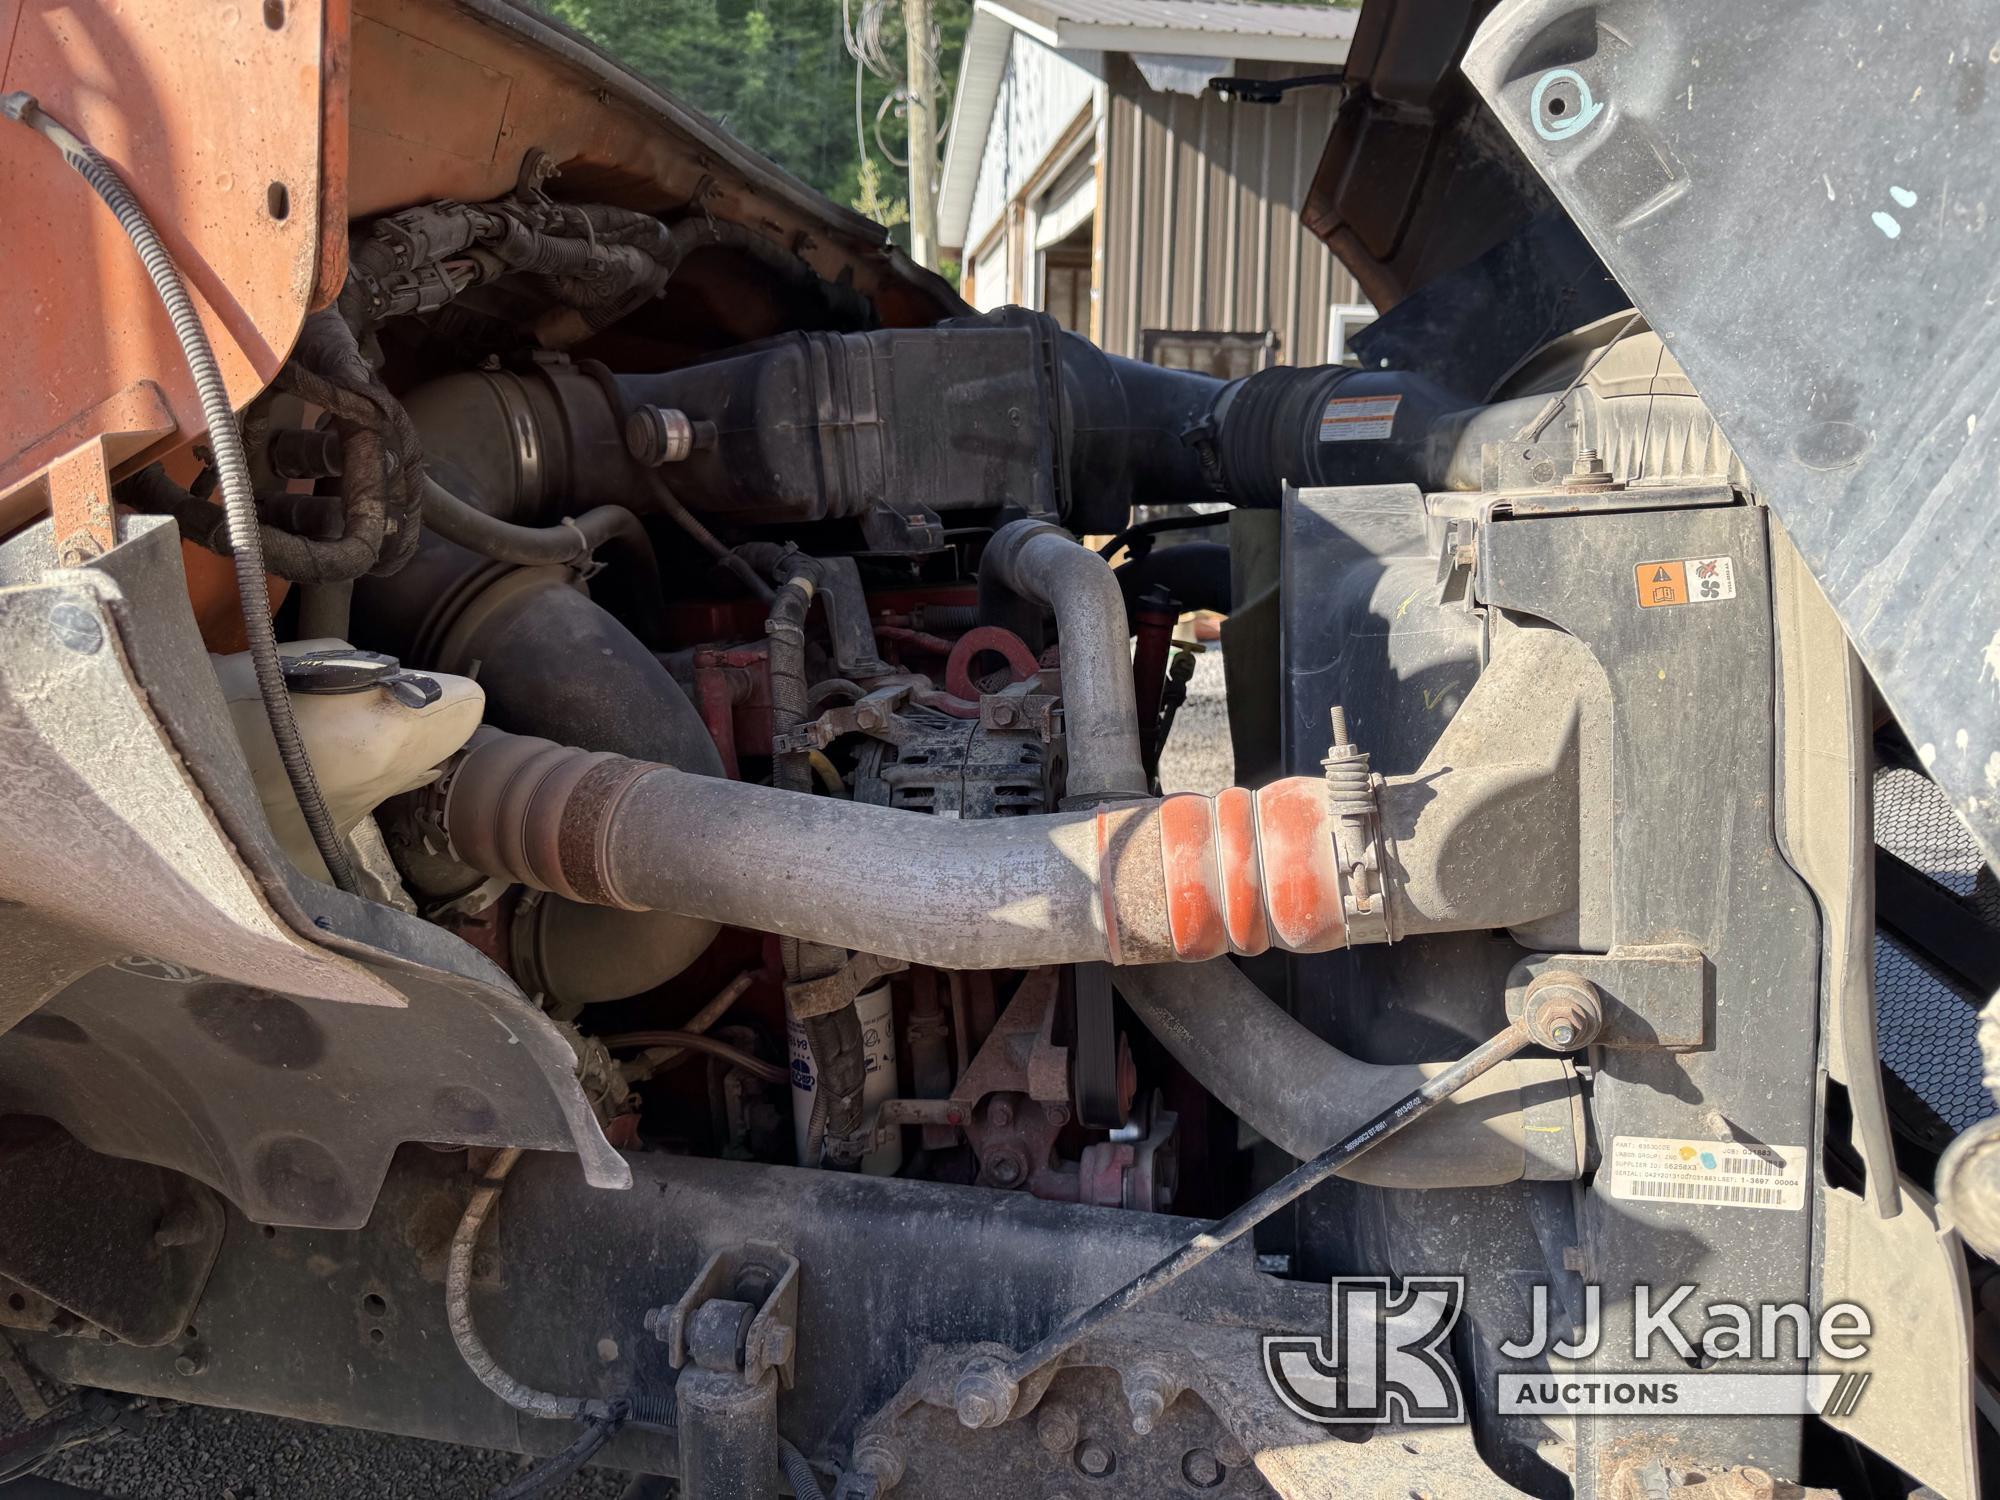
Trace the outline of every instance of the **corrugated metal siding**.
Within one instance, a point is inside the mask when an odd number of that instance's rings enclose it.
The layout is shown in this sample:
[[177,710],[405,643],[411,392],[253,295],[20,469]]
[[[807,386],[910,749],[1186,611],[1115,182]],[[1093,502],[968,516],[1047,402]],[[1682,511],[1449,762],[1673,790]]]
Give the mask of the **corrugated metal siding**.
[[[1197,98],[1149,90],[1127,57],[1108,57],[1111,91],[1108,188],[1100,202],[1105,248],[1102,292],[1104,348],[1137,358],[1144,328],[1278,333],[1280,363],[1317,363],[1325,358],[1329,305],[1361,298],[1352,278],[1299,222],[1298,209],[1331,126],[1337,95],[1330,89],[1297,90],[1279,105],[1226,104],[1210,94]],[[1294,69],[1260,69],[1280,77]]]
[[[1015,33],[982,155],[964,249],[970,253],[982,245],[1007,213],[1008,205],[1034,175],[1078,115],[1090,105],[1096,82],[1091,69],[1100,63],[1098,54],[1066,55],[1052,50],[1030,37]],[[1018,284],[1008,290],[1017,299],[1028,295],[1030,289]]]

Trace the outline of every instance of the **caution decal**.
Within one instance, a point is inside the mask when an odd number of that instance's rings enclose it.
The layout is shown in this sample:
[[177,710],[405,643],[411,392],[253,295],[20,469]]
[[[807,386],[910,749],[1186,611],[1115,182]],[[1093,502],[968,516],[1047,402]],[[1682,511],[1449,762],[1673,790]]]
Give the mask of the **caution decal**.
[[1718,602],[1736,597],[1732,558],[1723,557],[1649,561],[1638,564],[1635,569],[1638,602],[1641,607],[1649,608]]

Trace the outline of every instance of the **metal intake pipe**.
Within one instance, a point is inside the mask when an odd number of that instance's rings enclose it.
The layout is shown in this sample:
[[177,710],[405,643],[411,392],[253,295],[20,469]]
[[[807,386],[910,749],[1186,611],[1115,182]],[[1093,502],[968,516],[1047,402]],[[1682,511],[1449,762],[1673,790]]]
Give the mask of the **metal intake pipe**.
[[1061,649],[1069,763],[1065,807],[1087,807],[1102,801],[1145,796],[1150,788],[1142,760],[1124,600],[1116,577],[1106,561],[1058,527],[1043,521],[1021,520],[1000,528],[982,554],[979,571],[983,615],[1015,598],[1055,610]]
[[445,819],[455,853],[474,869],[599,905],[666,911],[948,969],[1022,968],[1070,962],[1152,963],[1283,949],[1307,953],[1341,946],[1346,932],[1324,783],[1296,777],[1263,788],[1107,804],[1090,810],[967,823],[693,775],[663,766],[483,730],[447,778]]
[[[1334,1048],[1282,1009],[1228,959],[1196,965],[1135,966],[1117,971],[1115,983],[1141,1021],[1206,1089],[1267,1139],[1301,1160],[1310,1160],[1449,1063],[1373,1064]],[[1564,1058],[1513,1058],[1463,1088],[1420,1124],[1385,1141],[1338,1172],[1345,1178],[1390,1187],[1474,1187],[1528,1179],[1572,1179],[1581,1171],[1583,1144],[1575,1071]]]

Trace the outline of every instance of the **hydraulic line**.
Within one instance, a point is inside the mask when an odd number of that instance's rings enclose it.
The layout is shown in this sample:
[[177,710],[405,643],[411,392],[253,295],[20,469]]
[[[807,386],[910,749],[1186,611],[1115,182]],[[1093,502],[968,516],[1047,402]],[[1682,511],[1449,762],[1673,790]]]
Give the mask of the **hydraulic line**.
[[[795,730],[805,723],[809,710],[804,631],[805,618],[826,578],[823,564],[805,553],[750,544],[737,552],[745,563],[769,573],[781,583],[766,619],[772,727],[775,737]],[[863,1092],[867,1062],[861,1024],[852,1002],[829,1012],[801,1017],[818,1081],[808,1128],[808,1155],[815,1160],[827,1140],[848,1141],[862,1124]],[[847,961],[844,949],[781,934],[781,953],[788,989],[835,972]],[[795,793],[809,793],[813,774],[809,753],[796,751],[773,755],[773,786]],[[779,846],[760,845],[760,857]]]
[[1364,1124],[1188,1241],[1115,1291],[1071,1317],[1030,1348],[1006,1363],[977,1361],[960,1377],[953,1394],[959,1422],[970,1429],[998,1425],[1011,1414],[1021,1384],[1126,1310],[1169,1285],[1277,1212],[1341,1171],[1362,1154],[1437,1109],[1456,1092],[1531,1045],[1572,1053],[1590,1044],[1602,1020],[1595,988],[1571,975],[1549,975],[1530,990],[1523,1013],[1501,1031],[1372,1117]]
[[551,1394],[526,1385],[506,1372],[480,1339],[472,1323],[470,1292],[475,1248],[481,1231],[501,1195],[506,1180],[523,1154],[520,1148],[503,1148],[493,1157],[467,1205],[449,1249],[445,1287],[447,1320],[457,1349],[476,1378],[506,1404],[531,1416],[553,1420],[605,1420],[613,1414],[611,1404],[601,1399]]
[[781,1436],[779,1440],[780,1467],[791,1486],[796,1500],[825,1500],[825,1492],[811,1466],[797,1447]]
[[584,1429],[568,1447],[549,1457],[489,1494],[486,1500],[531,1500],[550,1493],[575,1475],[613,1436],[618,1424],[610,1417],[587,1420]]
[[199,396],[218,473],[250,659],[262,702],[288,779],[316,847],[336,885],[351,893],[358,889],[350,861],[331,816],[295,720],[271,620],[262,536],[243,441],[219,366],[183,280],[145,212],[115,169],[96,151],[40,108],[33,95],[18,91],[0,98],[0,112],[46,137],[113,212],[134,246],[167,312]]
[[423,490],[423,524],[444,538],[495,560],[527,566],[577,563],[589,557],[598,547],[615,538],[628,545],[656,580],[658,567],[649,538],[637,516],[625,507],[605,504],[551,526],[525,526],[506,521],[480,509],[447,490],[434,479],[425,478]]
[[[678,1032],[702,1034],[731,1009],[756,980],[756,970],[747,970],[741,973],[677,1028]],[[627,1033],[612,1039],[601,1038],[608,1047],[620,1042],[646,1048],[645,1052],[637,1063],[627,1065],[627,1078],[635,1082],[645,1077],[655,1076],[681,1062],[689,1050],[679,1043],[665,1045],[625,1041]]]
[[785,1084],[791,1076],[782,1066],[759,1059],[739,1048],[715,1038],[694,1031],[665,1029],[619,1033],[599,1038],[606,1047],[613,1050],[632,1048],[650,1049],[659,1048],[702,1052],[726,1062],[770,1084]]

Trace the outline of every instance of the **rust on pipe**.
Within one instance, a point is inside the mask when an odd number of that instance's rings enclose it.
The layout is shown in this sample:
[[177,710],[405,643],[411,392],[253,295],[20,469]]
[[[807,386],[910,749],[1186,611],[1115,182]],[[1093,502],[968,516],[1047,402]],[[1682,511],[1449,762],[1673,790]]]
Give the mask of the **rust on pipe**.
[[669,768],[483,730],[443,784],[446,827],[459,858],[485,873],[598,904],[670,911],[945,968],[1021,967],[1098,960],[1119,964],[1199,961],[1278,946],[1300,953],[1330,950],[1346,941],[1333,830],[1320,780],[1294,777],[1251,794],[1235,788],[1218,798],[1186,793],[1062,813],[966,823],[682,773]]

